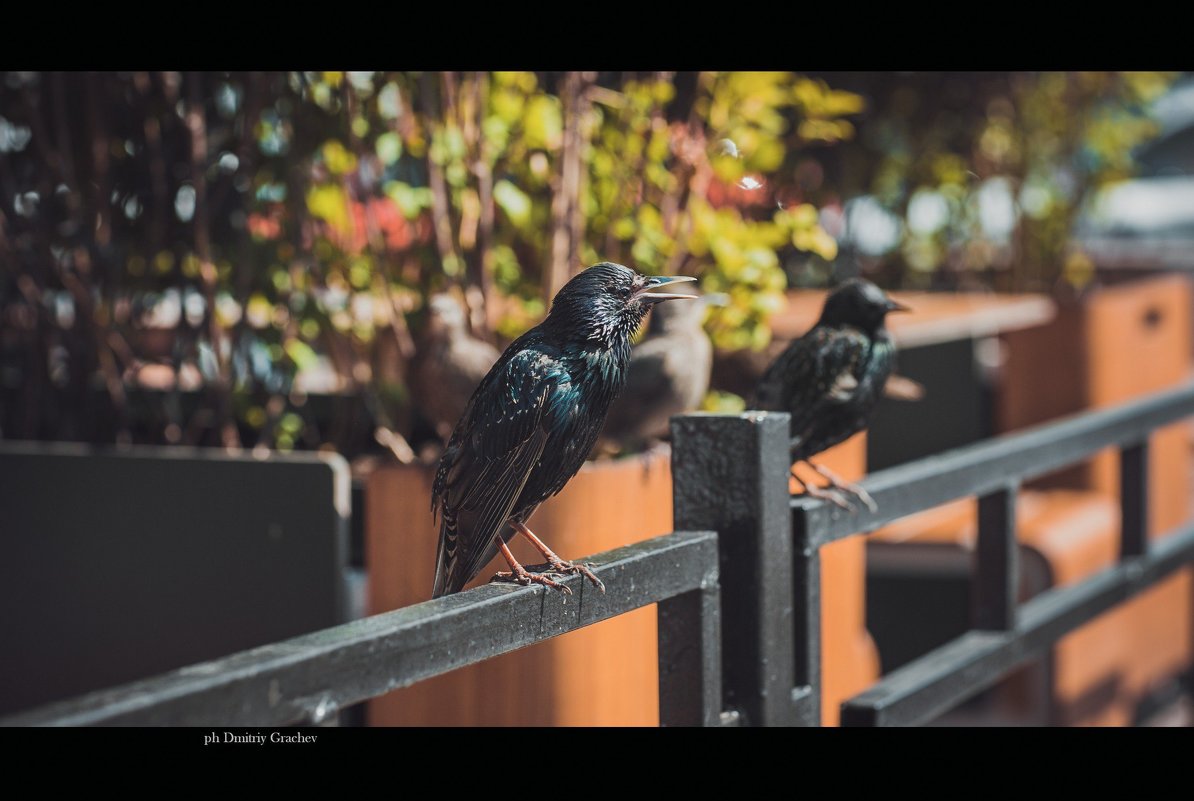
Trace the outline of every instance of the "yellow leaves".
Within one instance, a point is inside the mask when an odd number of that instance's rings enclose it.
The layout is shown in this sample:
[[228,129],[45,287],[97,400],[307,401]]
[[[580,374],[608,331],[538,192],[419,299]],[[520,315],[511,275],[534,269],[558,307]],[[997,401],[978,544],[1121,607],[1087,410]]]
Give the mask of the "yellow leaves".
[[440,128],[434,132],[428,154],[430,159],[436,164],[445,165],[458,162],[464,158],[466,150],[463,134],[459,128],[450,125]]
[[198,278],[200,274],[200,262],[196,255],[192,253],[187,253],[182,260],[180,267],[183,276],[192,279]]
[[792,241],[794,246],[800,250],[814,253],[827,261],[832,261],[837,257],[838,247],[836,240],[818,225],[809,228],[797,229],[793,234]]
[[1014,162],[1018,157],[1018,148],[1015,139],[1015,135],[1010,122],[998,118],[991,121],[984,130],[979,139],[979,148],[982,154],[994,164],[999,165]]
[[762,349],[770,340],[769,317],[782,307],[786,281],[777,252],[786,242],[795,220],[808,216],[804,210],[775,213],[779,221],[757,222],[744,220],[735,208],[712,209],[705,202],[694,200],[690,206],[693,223],[687,245],[692,255],[702,259],[711,257],[713,264],[703,272],[702,287],[706,292],[726,292],[730,298],[729,305],[710,308],[706,327],[718,348],[730,350],[747,348]]
[[745,411],[746,405],[744,399],[735,394],[718,390],[709,390],[700,404],[700,411],[724,413],[738,413]]
[[816,225],[818,218],[818,211],[812,204],[803,203],[796,206],[780,210],[774,215],[774,219],[777,224],[790,226],[795,229],[805,229]]
[[401,157],[403,148],[401,138],[397,133],[391,132],[387,132],[378,137],[375,144],[375,152],[384,165],[388,166],[394,164]]
[[1099,165],[1108,173],[1100,177],[1105,181],[1129,177],[1132,163],[1131,152],[1136,146],[1155,135],[1157,128],[1156,123],[1149,119],[1109,110],[1094,114],[1088,121],[1085,133],[1087,150],[1097,157]]
[[533,92],[537,86],[537,78],[533,72],[498,71],[493,73],[492,78],[495,85],[501,88],[515,89],[525,93]]
[[949,153],[939,153],[931,159],[930,170],[936,182],[941,185],[965,186],[968,179],[968,169],[967,162],[957,154]]
[[860,95],[847,91],[831,89],[824,81],[802,78],[795,82],[792,91],[793,101],[805,111],[807,115],[827,118],[861,113],[865,108],[865,99]]
[[616,238],[623,241],[628,241],[634,237],[636,229],[635,219],[628,217],[617,219],[611,226],[611,231]]
[[306,200],[308,211],[314,216],[323,220],[337,232],[342,235],[348,235],[351,231],[352,225],[348,207],[348,200],[345,190],[339,184],[318,184],[311,186],[307,193]]
[[340,141],[332,139],[326,142],[321,149],[320,153],[323,161],[328,170],[334,175],[343,175],[353,172],[357,166],[357,159],[355,155],[348,151]]
[[374,272],[373,261],[369,255],[362,254],[353,258],[349,266],[348,275],[350,285],[356,289],[365,289],[371,284]]
[[789,209],[777,211],[773,218],[778,228],[790,232],[791,244],[801,251],[814,253],[827,261],[831,261],[836,258],[838,249],[836,240],[820,226],[817,209],[810,204],[804,203]]
[[1170,72],[1123,72],[1119,74],[1125,85],[1138,102],[1147,103],[1155,99],[1167,90],[1180,73]]
[[674,98],[675,92],[674,86],[671,81],[661,80],[657,80],[651,86],[651,90],[654,101],[660,105],[666,105]]
[[835,142],[850,139],[853,135],[855,129],[849,121],[841,120],[805,119],[801,121],[798,127],[798,135],[803,139],[809,141]]
[[526,144],[529,148],[536,149],[556,150],[561,146],[563,131],[562,109],[559,99],[548,95],[539,95],[530,99],[524,120]]
[[801,78],[796,80],[792,88],[792,100],[799,110],[802,117],[797,129],[798,136],[805,141],[835,142],[852,138],[855,126],[840,117],[857,114],[864,110],[865,102],[861,95],[850,92],[831,89],[824,81]]
[[413,220],[425,209],[430,207],[432,203],[432,197],[430,189],[426,187],[413,187],[403,182],[397,181],[388,181],[383,186],[383,190],[386,194],[399,208],[408,220]]
[[500,128],[486,128],[486,134],[494,138],[503,137],[510,127],[521,119],[526,100],[523,94],[515,90],[503,90],[499,87],[490,97],[490,107],[493,115],[492,119],[501,124]]
[[529,224],[531,220],[532,204],[531,198],[509,180],[503,179],[496,183],[493,190],[494,201],[514,225],[521,228]]
[[255,293],[250,296],[245,308],[245,318],[251,327],[258,329],[264,329],[270,325],[273,314],[273,305],[262,293]]
[[318,356],[310,346],[298,338],[291,338],[286,340],[283,347],[286,354],[295,364],[300,371],[313,368],[318,364]]
[[749,156],[745,159],[745,163],[751,171],[770,173],[780,169],[786,154],[786,148],[779,139],[765,138],[760,140]]

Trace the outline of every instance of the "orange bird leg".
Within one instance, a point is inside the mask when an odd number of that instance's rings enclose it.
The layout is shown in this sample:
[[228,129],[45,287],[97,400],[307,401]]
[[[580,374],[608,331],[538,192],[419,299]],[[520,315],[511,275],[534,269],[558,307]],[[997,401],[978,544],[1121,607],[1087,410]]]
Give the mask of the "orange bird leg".
[[506,544],[501,538],[500,533],[496,537],[501,552],[511,568],[510,572],[497,572],[490,581],[500,581],[517,583],[525,586],[535,582],[551,588],[559,590],[568,595],[572,594],[569,588],[549,578],[545,575],[527,571],[516,559]]
[[604,594],[605,586],[595,575],[586,564],[566,561],[562,559],[556,554],[544,543],[524,524],[511,519],[510,524],[520,533],[529,540],[534,547],[545,557],[552,568],[550,572],[561,574],[581,574],[589,580]]

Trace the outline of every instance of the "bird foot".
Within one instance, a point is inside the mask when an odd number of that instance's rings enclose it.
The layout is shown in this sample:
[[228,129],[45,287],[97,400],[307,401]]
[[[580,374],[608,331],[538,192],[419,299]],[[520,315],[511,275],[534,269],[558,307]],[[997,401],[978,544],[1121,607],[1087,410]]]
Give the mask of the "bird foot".
[[878,508],[868,493],[860,487],[842,481],[835,476],[827,475],[820,467],[813,465],[822,476],[826,477],[829,482],[824,488],[803,480],[792,467],[790,473],[803,488],[805,494],[811,497],[828,501],[842,509],[853,514],[857,512],[857,508],[843,496],[851,495],[863,502],[873,513]]
[[566,595],[572,595],[570,588],[553,580],[543,573],[533,573],[518,565],[513,571],[502,571],[497,573],[490,579],[490,583],[497,582],[516,583],[524,586],[528,586],[534,583],[541,584],[547,587],[561,591]]
[[877,509],[877,504],[865,489],[856,484],[845,481],[828,468],[823,465],[807,462],[816,472],[827,480],[828,484],[826,489],[831,489],[840,494],[844,493],[853,496],[864,504],[873,514]]
[[582,575],[587,579],[604,594],[605,592],[605,586],[601,580],[591,571],[589,564],[566,561],[558,558],[550,561],[551,570],[547,572],[564,575],[578,574]]
[[832,488],[823,488],[810,483],[805,485],[805,493],[811,497],[828,501],[846,511],[855,512],[855,508],[844,498],[840,492]]
[[831,482],[832,490],[838,493],[846,493],[856,498],[860,501],[873,513],[877,511],[877,505],[873,499],[866,490],[856,484],[841,482]]

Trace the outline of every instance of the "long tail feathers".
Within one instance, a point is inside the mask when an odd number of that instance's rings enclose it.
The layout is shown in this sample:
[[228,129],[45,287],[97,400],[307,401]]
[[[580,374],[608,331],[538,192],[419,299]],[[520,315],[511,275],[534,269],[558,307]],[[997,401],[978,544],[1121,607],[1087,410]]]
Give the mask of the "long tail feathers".
[[432,599],[460,591],[468,579],[460,580],[459,574],[459,562],[457,551],[458,533],[455,526],[455,522],[446,513],[441,521],[441,528],[437,556],[436,570],[432,594]]

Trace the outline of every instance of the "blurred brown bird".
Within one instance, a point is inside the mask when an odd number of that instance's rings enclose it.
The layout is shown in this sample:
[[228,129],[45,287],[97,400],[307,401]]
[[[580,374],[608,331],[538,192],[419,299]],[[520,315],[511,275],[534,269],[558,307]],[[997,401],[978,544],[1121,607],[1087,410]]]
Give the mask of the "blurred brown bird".
[[706,305],[726,303],[725,295],[706,295],[694,304],[662,304],[652,311],[645,337],[633,350],[625,389],[611,406],[602,435],[602,445],[610,450],[637,451],[653,440],[664,439],[668,434],[670,417],[698,409],[709,387],[713,358],[712,344],[702,326]]
[[435,428],[440,437],[446,441],[467,407],[471,395],[500,356],[500,352],[492,345],[472,336],[467,329],[465,311],[460,302],[452,295],[440,293],[431,298],[428,309],[429,313],[413,365],[412,395],[417,409]]

